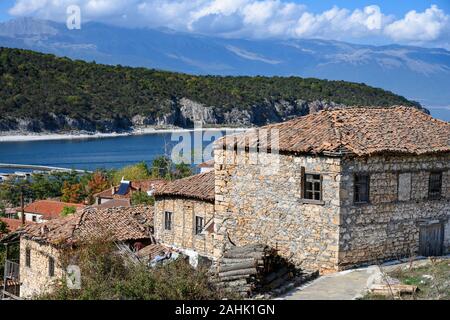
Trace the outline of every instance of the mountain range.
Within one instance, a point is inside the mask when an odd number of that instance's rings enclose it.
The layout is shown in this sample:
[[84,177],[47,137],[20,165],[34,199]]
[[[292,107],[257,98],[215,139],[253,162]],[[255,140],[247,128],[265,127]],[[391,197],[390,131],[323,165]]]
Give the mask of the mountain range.
[[80,30],[69,30],[64,24],[31,18],[17,18],[0,24],[0,46],[29,49],[47,53],[106,64],[153,68],[201,75],[296,76],[349,81],[362,83],[392,91],[427,106],[448,106],[450,99],[450,52],[444,49],[425,48],[397,45],[378,46],[354,44],[335,41],[307,39],[301,40],[261,40],[229,39],[186,33],[165,29],[130,29],[93,22],[83,23]]

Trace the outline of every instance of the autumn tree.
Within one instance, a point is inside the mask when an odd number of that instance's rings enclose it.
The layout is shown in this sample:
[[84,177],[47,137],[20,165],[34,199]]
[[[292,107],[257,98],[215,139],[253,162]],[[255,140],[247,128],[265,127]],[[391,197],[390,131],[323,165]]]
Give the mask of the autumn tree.
[[83,201],[85,197],[85,193],[83,187],[80,183],[72,184],[68,183],[70,182],[65,181],[63,185],[62,192],[61,200],[65,202],[76,203],[84,202]]

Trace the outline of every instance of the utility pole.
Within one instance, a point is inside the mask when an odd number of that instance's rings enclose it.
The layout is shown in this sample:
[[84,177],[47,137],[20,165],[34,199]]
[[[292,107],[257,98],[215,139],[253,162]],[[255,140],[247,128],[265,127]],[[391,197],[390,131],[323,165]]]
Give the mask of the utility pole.
[[22,185],[20,188],[20,195],[21,211],[21,221],[23,227],[25,224],[25,220],[24,203],[24,188]]

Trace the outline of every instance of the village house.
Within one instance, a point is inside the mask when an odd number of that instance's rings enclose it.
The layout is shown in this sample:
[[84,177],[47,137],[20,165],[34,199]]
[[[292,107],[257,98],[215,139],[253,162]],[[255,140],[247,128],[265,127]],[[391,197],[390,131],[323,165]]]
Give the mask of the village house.
[[[85,207],[83,204],[69,203],[52,200],[39,200],[29,204],[24,207],[25,219],[27,221],[40,223],[61,217],[61,213],[63,212],[64,208],[75,208],[75,210],[80,210]],[[17,214],[20,221],[22,214],[19,210]]]
[[[437,256],[450,252],[450,124],[433,118],[417,109],[405,107],[387,108],[347,108],[324,111],[225,138],[215,143],[215,215],[214,256],[219,258],[226,246],[256,243],[267,244],[278,250],[280,254],[303,268],[331,272],[362,264],[413,256]],[[272,137],[278,137],[278,142],[271,147]],[[260,151],[257,161],[253,161],[256,150]]]
[[131,197],[134,192],[144,192],[151,196],[152,196],[156,188],[164,184],[166,180],[158,179],[153,179],[132,181],[124,180],[122,179],[120,185],[111,187],[111,188],[102,191],[94,195],[96,205],[102,207],[106,207],[131,206]]
[[404,257],[441,255],[450,252],[450,124],[433,118],[417,109],[405,107],[386,108],[351,108],[328,110],[223,138],[215,143],[215,170],[210,172],[175,181],[156,192],[155,215],[155,234],[163,243],[208,257],[217,261],[227,248],[252,244],[265,244],[277,249],[279,254],[303,269],[328,273],[359,265]]
[[212,171],[173,181],[157,189],[155,193],[155,214],[154,216],[155,238],[163,244],[171,246],[179,250],[190,257],[191,264],[195,266],[198,262],[199,258],[204,258],[213,259],[214,204],[214,172]]
[[20,283],[20,298],[29,298],[50,291],[54,283],[66,275],[67,257],[75,257],[76,250],[79,245],[88,241],[97,241],[121,243],[127,245],[130,250],[139,250],[154,242],[153,233],[153,207],[137,206],[138,207],[100,209],[91,207],[68,217],[51,220],[40,224],[31,224],[7,238],[1,241],[9,245],[16,241],[20,241],[20,256],[19,263],[7,261],[6,265],[17,274],[9,279]]

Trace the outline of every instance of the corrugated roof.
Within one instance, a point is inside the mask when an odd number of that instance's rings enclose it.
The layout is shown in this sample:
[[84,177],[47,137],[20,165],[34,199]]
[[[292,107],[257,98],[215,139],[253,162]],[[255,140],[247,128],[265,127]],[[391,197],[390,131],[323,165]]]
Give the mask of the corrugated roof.
[[215,180],[214,171],[205,173],[199,174],[185,178],[176,180],[166,184],[161,187],[156,189],[155,196],[172,196],[192,198],[202,200],[210,201],[214,201],[215,197]]
[[26,226],[23,231],[23,237],[37,241],[50,243],[55,245],[62,244],[72,244],[90,240],[96,240],[119,241],[145,239],[151,237],[150,229],[153,225],[153,206],[138,206],[126,208],[124,207],[116,208],[99,209],[90,206],[81,212],[64,218],[56,219],[43,223]]
[[73,207],[79,209],[86,207],[82,204],[79,204],[62,202],[51,200],[40,200],[32,203],[28,205],[24,208],[25,213],[39,214],[43,216],[43,219],[48,220],[52,219],[59,218],[64,207]]
[[[274,129],[278,130],[279,144],[279,151],[316,154],[327,153],[349,153],[360,156],[384,153],[410,154],[417,155],[441,152],[450,152],[450,123],[436,119],[415,108],[398,106],[388,108],[360,107],[325,110],[285,122],[266,126],[240,134],[222,138],[216,144],[233,144],[239,147],[251,147],[270,148],[270,134]],[[256,139],[259,135],[263,136],[264,130],[268,130],[269,136],[267,144],[263,139]]]

